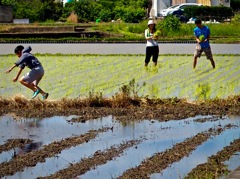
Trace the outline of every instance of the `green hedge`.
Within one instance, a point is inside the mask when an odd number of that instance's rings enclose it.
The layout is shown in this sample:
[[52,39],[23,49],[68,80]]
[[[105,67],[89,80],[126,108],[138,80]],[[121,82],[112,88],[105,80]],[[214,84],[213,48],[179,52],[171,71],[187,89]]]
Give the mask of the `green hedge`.
[[230,2],[230,6],[235,12],[240,11],[240,0],[231,0]]
[[218,21],[224,21],[225,19],[232,18],[233,16],[233,12],[232,8],[228,7],[220,6],[212,6],[214,7],[206,6],[194,6],[190,7],[186,7],[184,10],[184,12],[188,19],[189,18],[193,17],[196,18],[200,18],[200,19],[205,21],[206,20],[214,20],[214,19]]

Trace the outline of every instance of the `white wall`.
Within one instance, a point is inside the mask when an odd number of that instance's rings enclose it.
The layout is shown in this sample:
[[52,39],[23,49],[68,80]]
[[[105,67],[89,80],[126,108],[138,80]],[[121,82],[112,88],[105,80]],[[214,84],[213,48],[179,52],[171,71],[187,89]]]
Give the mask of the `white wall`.
[[157,16],[160,12],[162,10],[167,8],[171,6],[170,1],[171,0],[152,0],[152,4],[153,4],[152,8],[154,11],[154,15]]

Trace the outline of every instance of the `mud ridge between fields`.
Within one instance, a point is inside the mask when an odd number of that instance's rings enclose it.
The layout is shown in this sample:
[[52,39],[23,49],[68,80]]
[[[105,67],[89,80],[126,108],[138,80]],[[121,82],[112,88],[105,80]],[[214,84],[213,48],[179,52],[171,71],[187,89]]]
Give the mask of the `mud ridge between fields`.
[[182,119],[199,115],[217,115],[222,116],[230,114],[236,115],[240,115],[240,96],[233,96],[226,99],[216,99],[204,101],[189,102],[184,99],[179,99],[175,98],[171,99],[153,99],[134,97],[136,98],[127,97],[123,95],[123,96],[112,98],[105,98],[75,99],[64,99],[57,101],[28,100],[25,98],[17,96],[11,99],[0,98],[0,115],[12,112],[22,117],[28,118],[35,117],[39,118],[57,116],[61,115],[65,116],[72,115],[78,115],[79,117],[72,120],[71,122],[82,122],[82,120],[86,120],[112,115],[122,121],[149,119],[157,119],[161,121],[176,119]]
[[235,153],[240,151],[240,139],[236,139],[228,146],[224,147],[224,149],[220,151],[208,158],[208,162],[203,164],[198,165],[198,166],[191,171],[185,178],[188,179],[194,178],[198,178],[198,176],[201,176],[201,178],[218,178],[230,172],[227,168],[223,163],[225,161],[229,160],[231,156]]
[[56,141],[48,145],[43,146],[43,148],[21,155],[16,156],[15,158],[7,162],[0,163],[0,177],[11,175],[12,175],[17,172],[22,170],[26,167],[30,167],[34,166],[39,162],[43,162],[48,158],[53,157],[57,154],[58,154],[63,150],[87,142],[92,139],[93,139],[100,133],[105,132],[111,128],[100,128],[102,129],[95,130],[91,130],[88,132],[79,136],[66,138],[60,141]]
[[79,163],[73,164],[69,167],[65,169],[59,171],[50,176],[46,177],[38,177],[41,178],[49,179],[52,178],[52,179],[59,178],[74,178],[80,175],[82,175],[88,171],[95,168],[96,166],[104,164],[108,161],[112,160],[117,157],[124,152],[124,150],[140,143],[142,141],[138,140],[132,140],[123,143],[119,145],[115,145],[104,151],[96,151],[93,156],[88,158],[82,159]]
[[5,144],[1,145],[0,146],[0,153],[2,153],[2,152],[10,150],[15,148],[20,147],[20,148],[26,146],[24,145],[28,144],[32,142],[32,140],[26,139],[11,139],[7,140]]
[[213,122],[226,119],[225,117],[219,116],[221,117],[215,116],[213,117],[208,117],[196,119],[195,122],[202,123],[209,122]]
[[152,157],[146,159],[138,166],[134,168],[128,169],[128,170],[124,172],[122,176],[118,177],[120,179],[140,178],[144,179],[145,178],[150,178],[150,175],[155,173],[159,173],[160,172],[166,168],[172,163],[180,161],[183,157],[187,156],[200,145],[204,142],[208,140],[211,136],[218,135],[225,130],[226,130],[231,128],[235,126],[229,124],[221,128],[210,128],[207,132],[203,132],[185,140],[185,141],[175,144],[171,149],[167,149],[166,151],[154,154]]

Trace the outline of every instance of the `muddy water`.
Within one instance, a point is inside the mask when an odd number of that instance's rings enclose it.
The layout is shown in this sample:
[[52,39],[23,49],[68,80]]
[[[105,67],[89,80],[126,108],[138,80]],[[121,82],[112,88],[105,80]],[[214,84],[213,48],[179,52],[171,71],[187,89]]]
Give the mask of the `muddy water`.
[[240,166],[240,152],[235,153],[228,161],[227,161],[223,163],[229,167],[227,168],[231,171],[234,171],[236,169]]
[[[193,151],[191,155],[187,157],[184,157],[181,161],[174,163],[169,167],[158,174],[154,174],[150,177],[153,179],[158,179],[163,178],[161,179],[178,178],[183,178],[196,166],[203,163],[207,162],[208,157],[209,157],[214,154],[223,149],[223,147],[229,145],[234,139],[238,139],[240,134],[239,129],[240,128],[236,128],[229,131],[226,131],[219,135],[210,139],[201,145],[194,151]],[[235,160],[233,159],[231,163],[232,164],[231,168],[229,165],[229,169],[236,169],[234,165],[238,167],[240,165],[240,161]]]
[[[200,124],[193,121],[202,117],[195,118],[190,118],[180,122],[176,122],[172,121],[174,123],[171,125],[166,125],[170,128],[157,134],[157,131],[153,132],[156,138],[147,140],[144,142],[138,145],[137,149],[130,149],[125,152],[121,157],[109,162],[105,165],[97,167],[95,170],[90,171],[84,175],[79,177],[82,179],[90,179],[95,177],[100,178],[114,178],[122,174],[126,169],[134,167],[138,165],[146,158],[152,155],[157,152],[161,152],[171,147],[175,144],[195,134],[205,130],[210,127],[221,125],[223,126],[232,121],[228,119],[222,121],[208,122],[202,123]],[[223,136],[218,136],[219,140],[216,142],[220,141],[225,140],[225,142],[220,142],[216,148],[215,146],[215,140],[211,138],[210,146],[208,143],[202,150],[200,148],[201,154],[206,155],[213,149],[214,152],[217,152],[222,147],[227,145],[233,140],[239,137],[240,133],[239,128],[225,132]],[[168,172],[170,174],[163,178],[169,179],[170,178],[180,178],[177,176],[184,176],[188,163],[185,162],[184,165],[180,165],[183,170],[179,170],[177,175],[173,176],[172,173],[176,173],[175,169]],[[193,159],[197,162],[193,163],[190,159],[193,167],[197,166],[197,163],[202,162],[202,155],[198,155]],[[237,118],[233,123],[239,125],[240,121],[240,118]],[[151,178],[162,178],[162,176],[160,175],[152,175]],[[212,149],[209,151],[210,147]],[[229,139],[226,141],[225,139]]]
[[[22,172],[14,173],[16,174],[5,178],[34,178],[40,176],[47,176],[67,167],[71,164],[77,163],[83,158],[89,157],[99,150],[104,150],[116,144],[119,144],[124,141],[135,139],[139,139],[143,141],[136,147],[130,148],[124,151],[123,155],[103,165],[98,166],[94,169],[81,176],[81,178],[110,178],[119,176],[125,171],[130,168],[140,164],[146,157],[151,157],[155,152],[160,152],[172,147],[173,145],[208,129],[217,126],[223,126],[229,123],[233,124],[240,125],[240,117],[235,117],[203,122],[196,122],[200,119],[212,116],[199,116],[177,121],[160,122],[153,120],[146,120],[139,122],[122,123],[114,119],[112,116],[104,117],[100,119],[90,120],[83,123],[71,123],[67,122],[74,116],[64,117],[56,117],[40,119],[17,119],[12,115],[0,116],[0,145],[4,144],[7,139],[22,138],[32,139],[34,143],[26,145],[23,149],[15,149],[15,154],[36,150],[41,147],[54,141],[77,135],[83,134],[92,129],[98,129],[106,126],[113,127],[113,129],[103,133],[99,133],[98,137],[84,144],[64,150],[59,154],[52,158],[48,158],[44,163],[39,163],[34,167],[25,168]],[[211,151],[216,152],[221,149],[232,141],[240,136],[239,126],[238,128],[229,130],[220,135],[210,139],[199,147],[191,156],[183,159],[183,164],[179,164],[178,174],[180,171],[180,176],[184,176],[191,168],[187,167],[185,160],[196,161],[190,166],[194,168],[199,163],[203,162],[207,156],[212,155]],[[14,153],[14,149],[0,153],[0,162],[7,161],[11,159]],[[169,178],[168,173],[174,173],[176,167],[169,167],[163,172],[166,179]],[[154,174],[151,178],[158,178],[161,174]],[[232,165],[236,163],[234,159],[231,161]]]

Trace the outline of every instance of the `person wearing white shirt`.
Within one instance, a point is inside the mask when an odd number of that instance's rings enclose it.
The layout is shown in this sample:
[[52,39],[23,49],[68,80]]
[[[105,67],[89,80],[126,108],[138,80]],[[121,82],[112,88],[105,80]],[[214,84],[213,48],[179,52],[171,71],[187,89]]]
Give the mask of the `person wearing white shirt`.
[[148,23],[148,29],[145,30],[145,37],[147,41],[146,48],[145,66],[146,67],[147,67],[149,62],[150,62],[151,56],[155,67],[157,64],[158,57],[159,53],[159,49],[157,41],[157,36],[153,34],[156,32],[156,25],[153,20],[149,20]]

